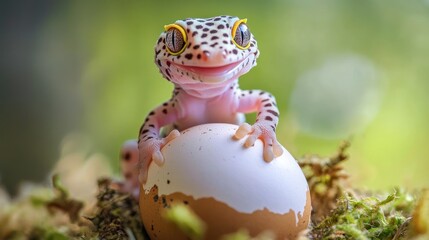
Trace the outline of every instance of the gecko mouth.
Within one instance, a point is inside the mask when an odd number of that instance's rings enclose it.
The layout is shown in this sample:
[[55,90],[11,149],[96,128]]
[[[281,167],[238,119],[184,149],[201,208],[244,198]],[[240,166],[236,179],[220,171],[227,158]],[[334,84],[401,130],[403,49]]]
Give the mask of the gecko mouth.
[[237,71],[236,70],[240,68],[240,64],[244,61],[242,60],[239,61],[227,64],[220,66],[216,66],[202,67],[196,66],[182,65],[175,63],[171,62],[171,64],[176,66],[181,69],[194,74],[199,77],[209,77],[210,79],[214,79],[232,74],[236,73]]

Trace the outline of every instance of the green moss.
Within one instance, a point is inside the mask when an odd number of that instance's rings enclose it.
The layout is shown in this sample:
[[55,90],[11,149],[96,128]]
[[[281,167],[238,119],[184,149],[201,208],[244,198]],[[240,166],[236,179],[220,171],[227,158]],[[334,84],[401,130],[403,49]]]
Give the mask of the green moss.
[[[403,206],[404,202],[404,198],[401,192],[395,191],[382,199],[375,197],[359,197],[346,192],[339,200],[335,209],[318,224],[313,227],[309,234],[309,239],[393,239],[396,235],[396,239],[401,239],[405,236],[406,230],[402,225],[408,224],[411,214],[403,212],[396,206]],[[413,205],[412,202],[408,202],[409,205]]]

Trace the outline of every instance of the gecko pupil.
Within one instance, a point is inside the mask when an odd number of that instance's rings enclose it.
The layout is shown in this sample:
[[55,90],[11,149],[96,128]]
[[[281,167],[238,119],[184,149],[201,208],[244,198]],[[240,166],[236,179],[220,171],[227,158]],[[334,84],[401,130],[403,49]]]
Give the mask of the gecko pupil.
[[180,51],[184,46],[184,39],[181,32],[177,29],[176,28],[173,28],[169,29],[166,35],[166,39],[165,41],[166,45],[171,52],[176,53]]
[[247,47],[250,41],[251,36],[250,31],[245,23],[241,23],[238,27],[235,34],[234,41],[239,45],[242,47]]

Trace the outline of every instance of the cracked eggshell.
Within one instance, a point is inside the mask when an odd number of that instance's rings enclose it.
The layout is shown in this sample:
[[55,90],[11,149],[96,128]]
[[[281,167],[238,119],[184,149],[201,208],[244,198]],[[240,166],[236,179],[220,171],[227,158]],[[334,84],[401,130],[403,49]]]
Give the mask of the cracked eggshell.
[[253,237],[264,231],[272,231],[280,239],[294,239],[300,231],[306,229],[310,220],[311,204],[309,189],[305,178],[298,164],[286,149],[281,156],[268,163],[263,160],[263,144],[259,139],[252,148],[243,148],[245,139],[235,141],[232,137],[239,126],[228,124],[206,124],[193,127],[183,131],[181,135],[166,145],[162,150],[166,163],[160,167],[155,164],[150,164],[147,184],[141,185],[140,204],[142,219],[148,233],[152,239],[187,239],[179,230],[162,218],[162,212],[172,204],[181,203],[189,205],[196,214],[207,224],[205,239],[218,239],[222,236],[245,228]]

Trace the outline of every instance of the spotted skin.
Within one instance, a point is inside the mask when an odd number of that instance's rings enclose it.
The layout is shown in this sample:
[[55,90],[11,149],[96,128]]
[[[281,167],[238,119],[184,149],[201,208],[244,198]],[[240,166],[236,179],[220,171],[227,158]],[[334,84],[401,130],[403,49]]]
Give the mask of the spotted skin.
[[[177,38],[179,31],[165,30],[160,36],[155,47],[155,62],[163,77],[175,85],[171,99],[165,102],[151,111],[140,128],[138,141],[139,159],[135,158],[131,161],[133,165],[139,162],[140,170],[140,179],[141,183],[146,183],[148,166],[152,161],[161,166],[164,160],[160,149],[170,141],[180,135],[179,131],[204,123],[229,123],[241,125],[235,135],[236,140],[246,137],[245,147],[251,147],[258,138],[264,142],[264,159],[268,162],[282,153],[281,147],[277,141],[275,131],[277,126],[279,113],[275,99],[270,93],[259,90],[240,90],[237,78],[246,73],[255,65],[259,53],[257,42],[251,33],[246,31],[247,25],[242,26],[235,36],[246,38],[247,33],[250,37],[247,48],[240,48],[234,39],[233,28],[240,23],[240,18],[229,16],[220,16],[206,19],[190,18],[174,22],[177,29],[182,28],[187,38],[182,52],[177,54],[169,52],[171,46],[177,49],[181,48],[182,39]],[[257,112],[258,116],[255,123],[251,126],[244,122],[244,113]],[[166,133],[163,138],[161,132]]]

